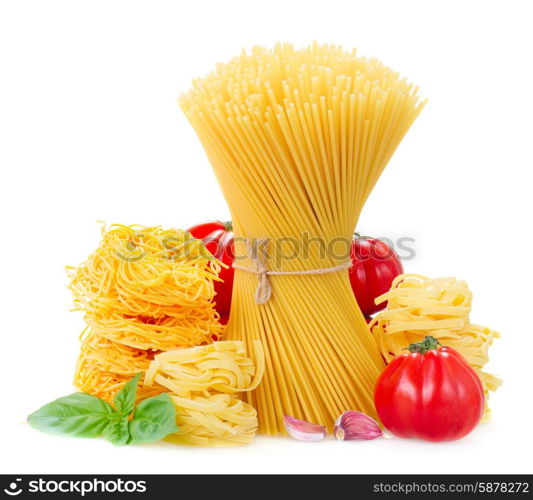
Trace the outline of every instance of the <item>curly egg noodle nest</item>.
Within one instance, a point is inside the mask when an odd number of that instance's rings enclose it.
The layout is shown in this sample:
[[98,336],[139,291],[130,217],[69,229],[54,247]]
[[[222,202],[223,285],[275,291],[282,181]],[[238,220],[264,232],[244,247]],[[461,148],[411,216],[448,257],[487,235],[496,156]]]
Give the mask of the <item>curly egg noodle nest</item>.
[[[69,269],[71,289],[75,298],[75,310],[83,311],[88,328],[84,336],[75,376],[75,385],[81,390],[111,400],[124,382],[140,371],[146,370],[154,355],[158,352],[204,344],[221,339],[223,329],[213,303],[214,291],[213,281],[219,279],[220,263],[211,257],[200,241],[181,230],[156,227],[113,225],[108,230],[103,226],[101,244],[80,267]],[[141,384],[138,395],[140,400],[162,390],[145,388]]]

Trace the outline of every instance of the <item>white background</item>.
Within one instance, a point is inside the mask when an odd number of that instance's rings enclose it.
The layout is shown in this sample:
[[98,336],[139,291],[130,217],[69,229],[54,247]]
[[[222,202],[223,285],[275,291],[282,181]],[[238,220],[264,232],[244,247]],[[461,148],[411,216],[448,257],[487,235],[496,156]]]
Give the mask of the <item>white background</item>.
[[[0,374],[1,391],[0,416],[1,421],[0,472],[19,473],[152,473],[219,472],[250,473],[281,472],[422,473],[531,472],[532,360],[533,334],[530,320],[532,285],[531,248],[532,95],[531,50],[533,46],[531,2],[522,1],[419,1],[227,1],[203,2],[71,1],[3,1],[0,5],[0,105],[1,231],[0,290],[2,303]],[[504,378],[504,384],[492,400],[493,420],[459,442],[438,444],[395,439],[364,442],[299,443],[286,438],[259,437],[253,445],[230,449],[197,449],[165,444],[117,448],[102,440],[60,438],[39,433],[24,423],[27,414],[55,398],[69,393],[82,322],[79,312],[73,314],[63,266],[78,264],[97,246],[100,221],[185,227],[199,221],[228,218],[228,211],[200,145],[177,105],[177,96],[188,88],[190,80],[254,44],[272,45],[277,39],[305,44],[315,39],[358,48],[363,55],[376,56],[420,86],[429,103],[392,160],[365,208],[359,228],[363,233],[394,238],[405,236],[416,238],[417,259],[404,263],[407,270],[437,276],[455,275],[467,280],[474,293],[473,321],[502,331],[502,339],[492,348],[490,369]]]

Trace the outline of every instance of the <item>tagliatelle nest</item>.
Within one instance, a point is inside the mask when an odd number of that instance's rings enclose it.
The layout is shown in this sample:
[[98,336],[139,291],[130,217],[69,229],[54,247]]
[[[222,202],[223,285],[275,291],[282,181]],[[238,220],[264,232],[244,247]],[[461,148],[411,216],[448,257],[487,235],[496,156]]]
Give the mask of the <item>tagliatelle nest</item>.
[[[378,304],[387,301],[387,307],[375,317],[370,326],[371,330],[377,341],[383,356],[388,363],[396,356],[404,352],[409,344],[422,341],[424,337],[429,335],[438,339],[441,344],[455,348],[477,372],[482,382],[487,400],[489,391],[495,391],[502,381],[493,375],[486,373],[482,369],[488,361],[488,351],[495,338],[499,338],[499,333],[489,328],[469,323],[472,299],[472,293],[465,282],[452,278],[431,279],[422,275],[404,274],[395,279],[389,292],[375,300]],[[489,408],[485,405],[485,421],[489,416]]]
[[171,396],[177,410],[177,417],[176,422],[179,427],[178,433],[168,436],[168,440],[176,443],[200,446],[226,446],[246,444],[254,439],[258,424],[256,411],[251,405],[244,402],[227,394],[216,394],[206,398],[197,395],[190,399]]
[[258,385],[264,370],[264,355],[260,343],[254,342],[255,362],[248,356],[243,341],[223,341],[208,345],[185,349],[180,349],[157,354],[146,373],[145,382],[150,385],[156,383],[165,387],[177,396],[189,397],[193,394],[205,394],[211,391],[232,394],[240,392],[253,390]]
[[176,434],[168,438],[174,441],[193,445],[210,446],[224,446],[248,443],[252,440],[258,427],[257,412],[251,405],[238,399],[235,395],[247,391],[251,391],[259,385],[264,372],[265,361],[261,342],[257,341],[253,342],[254,361],[248,356],[243,341],[221,341],[209,345],[163,352],[155,356],[146,372],[144,383],[145,387],[163,388],[168,391],[176,407],[179,430]]

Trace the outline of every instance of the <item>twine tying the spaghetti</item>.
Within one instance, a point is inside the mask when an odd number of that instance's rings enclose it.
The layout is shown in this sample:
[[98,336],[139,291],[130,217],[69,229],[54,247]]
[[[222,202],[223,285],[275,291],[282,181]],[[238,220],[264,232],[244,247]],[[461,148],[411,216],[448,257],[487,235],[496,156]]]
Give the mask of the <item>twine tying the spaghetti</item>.
[[338,272],[351,267],[352,262],[348,261],[333,267],[294,271],[272,271],[267,269],[265,255],[264,251],[269,242],[269,239],[255,239],[256,244],[254,249],[250,240],[246,241],[249,257],[254,262],[255,268],[250,268],[233,263],[233,268],[258,275],[258,283],[255,294],[255,302],[260,305],[267,303],[271,297],[272,293],[272,289],[268,275],[317,275]]

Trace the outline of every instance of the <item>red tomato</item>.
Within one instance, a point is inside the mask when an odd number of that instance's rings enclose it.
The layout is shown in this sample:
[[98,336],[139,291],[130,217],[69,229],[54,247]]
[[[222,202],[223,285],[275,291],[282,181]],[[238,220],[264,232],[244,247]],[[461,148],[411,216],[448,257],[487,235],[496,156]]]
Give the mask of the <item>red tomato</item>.
[[351,252],[351,257],[353,264],[349,271],[351,285],[360,309],[365,316],[369,316],[385,308],[386,302],[377,305],[373,302],[377,297],[389,291],[393,281],[397,276],[403,273],[403,267],[398,256],[388,244],[378,239],[357,236],[352,243]]
[[234,259],[234,244],[232,227],[231,222],[225,222],[213,221],[191,227],[187,230],[194,237],[203,241],[207,249],[213,255],[219,260],[228,266],[228,269],[222,268],[219,276],[223,281],[216,281],[214,285],[216,294],[215,301],[217,310],[221,316],[221,321],[226,322],[230,311],[231,299],[233,286],[234,270],[232,266]]
[[396,357],[387,367],[377,381],[375,392],[375,405],[380,418],[384,426],[397,436],[407,438],[417,438],[432,441],[448,441],[462,438],[474,429],[482,417],[484,405],[484,393],[479,377],[460,354],[452,348],[440,346],[435,338],[426,336],[423,342],[409,345],[409,352]]

